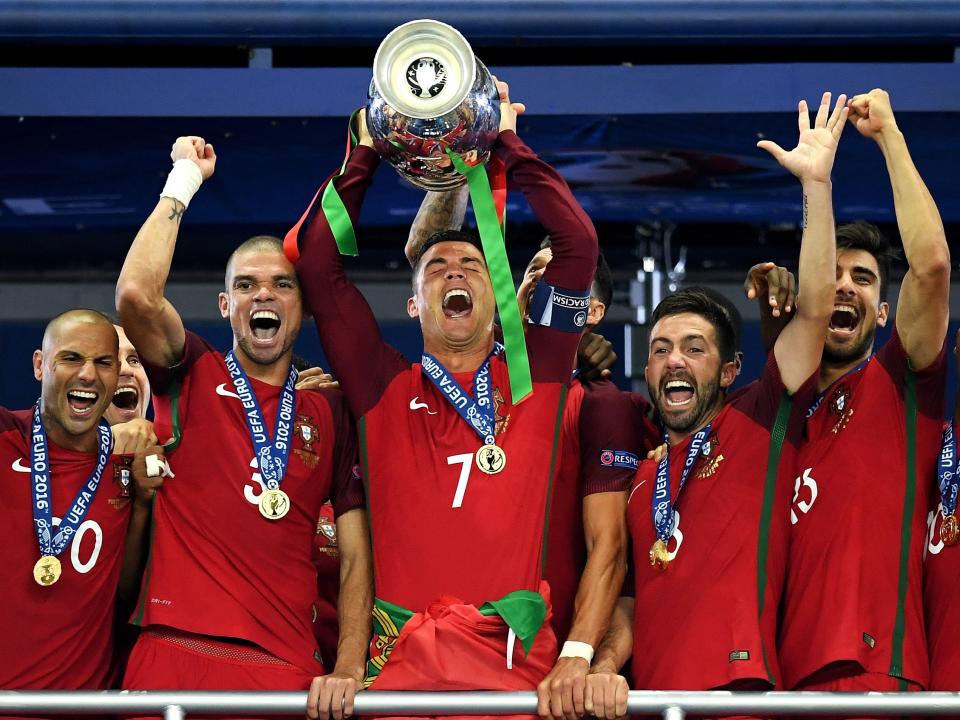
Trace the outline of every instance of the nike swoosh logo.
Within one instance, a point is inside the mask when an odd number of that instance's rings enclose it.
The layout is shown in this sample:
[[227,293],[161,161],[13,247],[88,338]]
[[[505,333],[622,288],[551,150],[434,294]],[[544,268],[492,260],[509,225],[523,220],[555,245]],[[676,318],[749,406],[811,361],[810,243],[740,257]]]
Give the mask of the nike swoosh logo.
[[423,409],[427,409],[428,415],[436,415],[437,412],[429,410],[429,406],[425,403],[419,402],[419,396],[417,396],[411,400],[409,406],[411,410]]
[[628,499],[628,504],[632,498],[633,494],[647,481],[643,480],[635,486],[632,489],[629,494]]
[[226,389],[226,383],[222,383],[216,387],[216,394],[226,397],[230,397],[240,399],[239,395]]
[[23,465],[22,462],[23,458],[19,458],[13,462],[11,467],[14,471],[22,473],[31,473],[31,468]]

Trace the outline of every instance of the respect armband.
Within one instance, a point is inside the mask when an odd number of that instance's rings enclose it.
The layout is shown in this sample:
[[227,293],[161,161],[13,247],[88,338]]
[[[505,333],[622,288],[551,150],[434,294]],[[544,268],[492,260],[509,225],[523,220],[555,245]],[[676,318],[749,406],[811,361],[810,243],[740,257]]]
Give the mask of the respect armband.
[[541,280],[536,287],[529,307],[529,322],[566,332],[580,333],[586,325],[588,316],[590,297],[589,290],[581,291],[573,291],[549,285]]

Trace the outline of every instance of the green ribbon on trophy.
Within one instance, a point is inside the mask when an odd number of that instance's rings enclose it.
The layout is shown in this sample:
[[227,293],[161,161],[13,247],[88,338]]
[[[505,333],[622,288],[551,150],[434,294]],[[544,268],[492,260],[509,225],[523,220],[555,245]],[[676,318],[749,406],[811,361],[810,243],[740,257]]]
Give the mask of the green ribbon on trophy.
[[[504,229],[498,216],[490,184],[485,167],[480,164],[470,166],[457,154],[447,148],[447,153],[457,170],[466,177],[483,250],[500,319],[510,382],[512,404],[518,404],[533,392],[532,382],[522,320],[517,303],[510,266],[504,243]],[[355,232],[346,209],[335,187],[335,182],[344,174],[350,154],[359,142],[353,126],[359,109],[350,117],[346,155],[339,171],[326,185],[321,200],[321,207],[333,234],[339,251],[343,255],[358,256],[358,249]]]

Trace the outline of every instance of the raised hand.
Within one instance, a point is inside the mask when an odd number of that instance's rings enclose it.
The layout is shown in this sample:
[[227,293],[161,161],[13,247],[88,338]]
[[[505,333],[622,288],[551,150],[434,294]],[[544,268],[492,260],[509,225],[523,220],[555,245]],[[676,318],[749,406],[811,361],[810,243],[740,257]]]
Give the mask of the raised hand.
[[849,120],[863,136],[876,140],[882,132],[897,128],[888,93],[881,89],[873,89],[868,93],[856,95],[848,101]]
[[200,168],[204,182],[214,174],[217,157],[212,144],[206,142],[201,136],[182,136],[177,138],[172,147],[171,158],[173,162],[182,159],[188,159],[192,161]]
[[525,104],[511,101],[509,95],[509,88],[508,84],[499,80],[494,76],[493,78],[496,84],[500,98],[500,111],[501,115],[499,131],[511,130],[516,132],[517,124],[517,116],[525,112]]
[[801,99],[798,108],[799,137],[797,146],[791,151],[786,151],[776,143],[768,140],[763,140],[757,143],[757,147],[767,151],[776,159],[778,163],[803,182],[829,182],[836,151],[849,111],[846,105],[846,96],[842,94],[837,98],[837,104],[831,114],[830,110],[831,93],[825,91],[812,128],[810,124],[809,113],[806,101]]

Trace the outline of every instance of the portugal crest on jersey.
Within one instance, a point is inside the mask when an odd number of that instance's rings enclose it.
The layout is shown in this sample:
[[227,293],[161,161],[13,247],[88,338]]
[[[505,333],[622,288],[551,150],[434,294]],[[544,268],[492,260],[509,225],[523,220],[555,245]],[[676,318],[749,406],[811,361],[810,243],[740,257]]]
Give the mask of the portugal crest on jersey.
[[133,457],[120,457],[114,464],[114,482],[116,486],[117,492],[116,496],[108,500],[109,504],[116,509],[120,509],[125,506],[129,502],[132,495],[132,483],[133,479],[131,465],[132,467]]
[[848,423],[854,412],[850,402],[851,396],[851,392],[847,384],[843,384],[835,390],[831,398],[830,405],[830,411],[835,419],[835,423],[832,429],[833,434],[839,433]]
[[716,432],[712,432],[706,441],[702,444],[701,454],[703,458],[700,469],[697,474],[698,478],[710,477],[715,474],[718,468],[724,459],[724,457],[720,450],[720,443],[718,438]]
[[507,429],[510,417],[509,415],[503,416],[501,408],[505,403],[503,395],[499,388],[494,388],[493,394],[494,404],[495,430],[496,436],[501,436]]
[[307,466],[312,469],[316,467],[319,461],[318,456],[312,445],[319,440],[318,428],[312,421],[311,416],[301,415],[296,417],[294,428],[294,433],[301,439],[302,447],[295,449],[296,453]]

